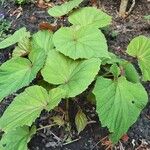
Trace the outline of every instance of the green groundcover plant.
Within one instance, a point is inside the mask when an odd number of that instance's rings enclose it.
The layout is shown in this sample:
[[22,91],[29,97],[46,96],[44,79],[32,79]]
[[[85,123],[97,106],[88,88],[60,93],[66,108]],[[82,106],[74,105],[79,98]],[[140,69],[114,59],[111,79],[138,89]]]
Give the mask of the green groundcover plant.
[[[0,119],[0,128],[4,133],[0,143],[0,150],[27,150],[27,144],[36,132],[35,121],[40,115],[42,110],[50,111],[56,107],[62,100],[67,101],[76,97],[88,89],[89,94],[94,94],[96,102],[96,111],[103,127],[107,127],[110,132],[109,138],[114,144],[118,142],[121,137],[127,132],[129,128],[137,119],[141,111],[146,105],[148,101],[147,93],[141,83],[141,81],[150,81],[150,39],[144,36],[139,36],[133,39],[129,44],[126,51],[127,54],[137,59],[142,75],[139,74],[132,63],[126,60],[121,59],[114,54],[109,52],[106,39],[100,29],[111,24],[111,17],[100,10],[93,7],[83,7],[69,13],[68,21],[71,23],[70,27],[62,27],[55,32],[45,30],[41,30],[32,35],[23,27],[0,43],[0,49],[4,49],[12,45],[17,44],[12,54],[12,58],[4,63],[0,67],[0,100],[3,100],[7,96],[23,88],[25,90],[17,95],[8,107]],[[50,9],[47,11],[53,16],[60,16],[65,15],[82,2],[79,0],[75,0]],[[75,122],[79,134],[85,127],[88,119],[81,109],[76,115]],[[43,86],[30,84],[34,80],[38,80],[40,75],[48,84],[50,88]]]
[[2,14],[0,14],[0,41],[4,40],[5,38],[9,36],[9,34],[5,34],[10,30],[11,24],[11,22],[7,21],[9,20],[4,19],[4,15]]

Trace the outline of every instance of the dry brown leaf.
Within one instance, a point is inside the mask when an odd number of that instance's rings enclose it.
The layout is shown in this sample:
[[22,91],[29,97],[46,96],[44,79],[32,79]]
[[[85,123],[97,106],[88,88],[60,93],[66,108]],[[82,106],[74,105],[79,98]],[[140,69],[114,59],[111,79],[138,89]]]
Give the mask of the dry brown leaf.
[[40,9],[41,8],[45,9],[49,7],[53,7],[53,3],[48,3],[43,0],[39,0],[37,1],[37,5]]
[[128,135],[126,134],[124,134],[121,139],[122,139],[123,142],[127,142],[129,139]]
[[23,11],[22,7],[21,6],[19,7],[10,14],[10,17],[16,15],[16,19],[17,19],[22,15]]
[[41,22],[39,25],[39,29],[42,30],[56,31],[57,29],[57,25],[55,24],[51,24],[47,22]]

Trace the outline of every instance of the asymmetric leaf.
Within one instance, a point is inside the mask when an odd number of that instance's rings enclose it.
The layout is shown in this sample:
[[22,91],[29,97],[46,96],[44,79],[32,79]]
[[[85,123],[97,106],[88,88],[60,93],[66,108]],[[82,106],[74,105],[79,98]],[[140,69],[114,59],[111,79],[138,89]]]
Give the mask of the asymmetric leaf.
[[24,27],[18,30],[12,35],[7,38],[1,42],[0,43],[0,49],[2,49],[10,46],[20,41],[24,38],[26,37],[30,37],[30,33],[26,31],[26,28]]
[[57,52],[58,51],[52,50],[54,51],[50,51],[44,67],[42,71],[42,75],[44,78],[44,80],[52,84],[59,85],[60,85],[60,88],[63,88],[67,93],[66,92],[67,97],[73,97],[83,92],[91,83],[94,79],[98,72],[99,71],[101,62],[99,58],[94,58],[87,60],[79,61],[75,61]]
[[67,56],[68,56],[73,59],[84,58],[101,57],[109,58],[109,55],[107,49],[108,49],[107,46],[106,40],[102,32],[97,29],[96,29],[89,27],[77,27],[73,26],[71,27],[65,27],[61,28],[56,32],[55,32],[53,40],[55,45],[56,49],[57,50]]
[[42,87],[35,85],[37,86],[32,86],[28,88],[22,93],[18,95],[4,113],[4,114],[0,119],[0,128],[4,131],[6,132],[14,129],[17,127],[25,125],[31,126],[31,125],[40,114],[43,109],[45,109],[49,111],[59,104],[58,103],[61,101],[61,98],[65,97],[65,91],[59,88],[51,90],[49,93]]
[[46,109],[49,101],[49,96],[46,90],[43,88],[39,86],[32,86],[28,88],[24,91],[24,92],[18,95],[11,104],[6,110],[3,115],[0,119],[0,127],[3,131],[7,132],[16,128],[17,127],[25,125],[31,126],[31,125],[40,114],[43,109]]
[[59,6],[54,6],[54,7],[49,9],[48,11],[49,15],[53,16],[54,17],[58,17],[68,14],[71,10],[79,5],[83,0],[71,0],[67,2],[66,2],[63,4]]
[[25,58],[18,57],[9,60],[0,66],[0,100],[1,100],[6,96],[16,91],[25,86],[26,86],[35,78],[38,71],[39,70],[33,69],[32,70],[32,65],[30,61],[29,60]]
[[35,132],[33,133],[30,132],[29,127],[25,126],[21,127],[20,127],[14,130],[12,130],[8,133],[4,134],[1,141],[0,142],[0,147],[2,147],[2,149],[0,150],[28,150],[28,149],[27,145],[31,138],[34,133],[35,135]]
[[112,132],[111,139],[113,143],[116,143],[121,137],[124,133],[126,133],[129,128],[137,119],[141,111],[144,107],[148,101],[148,97],[146,92],[143,86],[139,83],[132,83],[126,80],[125,77],[121,77],[116,80],[107,79],[102,77],[99,77],[96,82],[96,84],[93,92],[95,93],[97,104],[97,108],[96,109],[100,119],[103,126],[107,126],[110,132]]
[[111,22],[111,17],[102,11],[94,7],[86,7],[82,8],[74,12],[70,15],[68,19],[70,23],[72,23],[74,25],[88,26],[92,26],[94,28],[101,28],[106,26],[110,24]]
[[138,63],[142,72],[143,76],[143,80],[145,81],[150,80],[150,39],[144,36],[140,36],[135,38],[130,42],[129,46],[128,44],[127,53],[132,56],[137,58],[138,59]]

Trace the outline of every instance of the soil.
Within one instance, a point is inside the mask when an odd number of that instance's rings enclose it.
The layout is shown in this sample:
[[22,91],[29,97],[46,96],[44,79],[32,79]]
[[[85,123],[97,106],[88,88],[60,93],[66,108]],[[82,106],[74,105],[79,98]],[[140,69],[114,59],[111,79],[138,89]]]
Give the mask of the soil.
[[[77,106],[76,102],[70,101],[69,108],[70,119],[73,126],[71,130],[72,138],[73,141],[67,143],[62,140],[69,134],[64,127],[53,127],[50,129],[48,128],[40,131],[34,136],[29,144],[29,149],[32,150],[102,150],[107,148],[101,144],[100,140],[105,137],[109,134],[106,128],[102,128],[98,119],[97,115],[95,111],[95,106],[88,102],[86,97],[87,93],[86,92],[82,95],[75,98],[85,114],[92,120],[94,120],[98,123],[93,123],[89,124],[83,132],[78,136],[73,122],[74,122],[75,113],[77,110]],[[137,0],[135,7],[131,14],[127,18],[123,19],[118,16],[118,12],[120,1],[118,0],[101,0],[100,8],[106,12],[113,17],[113,22],[109,30],[104,29],[103,31],[105,34],[108,41],[109,49],[117,55],[126,59],[130,59],[123,52],[126,48],[132,38],[136,37],[137,35],[141,35],[150,36],[150,24],[148,21],[144,20],[143,16],[150,14],[150,3],[146,0]],[[65,25],[67,22],[65,18],[56,20],[48,15],[46,9],[40,8],[35,4],[26,4],[22,6],[22,11],[19,17],[17,18],[18,13],[14,14],[12,13],[20,7],[20,6],[5,0],[4,6],[0,6],[0,13],[4,14],[6,19],[12,22],[10,33],[12,33],[18,29],[24,26],[33,33],[38,30],[38,24],[42,22],[49,22],[51,23],[56,22],[60,25]],[[150,150],[150,101],[142,112],[135,124],[130,128],[127,134],[129,138],[128,140],[122,140],[113,148],[120,150]],[[41,115],[37,120],[36,123],[38,127],[41,125],[47,125],[51,123],[49,118],[56,114],[56,112],[52,111],[48,113],[43,111]],[[7,106],[10,104],[15,95],[11,95],[6,98],[1,102],[0,107],[0,114],[2,115]],[[12,48],[10,48],[0,53],[0,63],[2,63],[9,59]],[[150,95],[150,82],[146,83],[143,83],[149,95]],[[91,4],[90,0],[85,0],[81,6],[90,6]],[[64,102],[63,100],[60,107],[64,108]],[[54,2],[57,3],[57,1]]]

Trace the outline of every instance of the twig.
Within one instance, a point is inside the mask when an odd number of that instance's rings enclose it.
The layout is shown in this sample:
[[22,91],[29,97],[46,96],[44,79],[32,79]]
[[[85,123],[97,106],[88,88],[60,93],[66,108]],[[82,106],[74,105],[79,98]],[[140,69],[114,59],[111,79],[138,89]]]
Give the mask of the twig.
[[[52,124],[50,125],[44,126],[40,128],[37,129],[37,131],[43,130],[44,129],[49,128],[58,124]],[[62,143],[62,139],[61,139],[51,131],[49,131],[55,138],[57,141],[61,141]]]
[[52,125],[48,125],[38,128],[37,131],[38,131],[48,128],[52,128],[50,127],[54,126],[58,124],[50,124]]
[[120,150],[125,150],[121,142],[119,140],[119,146]]
[[57,141],[61,141],[62,143],[62,139],[60,138],[51,131],[49,132],[54,136]]
[[95,150],[93,149],[102,141],[100,141],[96,143],[91,150]]
[[96,143],[91,150],[93,150],[97,145],[109,137],[107,136],[105,137],[100,140],[98,140],[100,141]]
[[90,121],[88,121],[87,124],[92,124],[97,122],[93,120],[92,120]]
[[127,11],[127,15],[129,15],[133,9],[135,5],[135,0],[132,0],[132,4],[128,12]]
[[63,144],[63,146],[70,144],[77,141],[81,139],[82,138],[78,138],[78,139],[73,140]]

